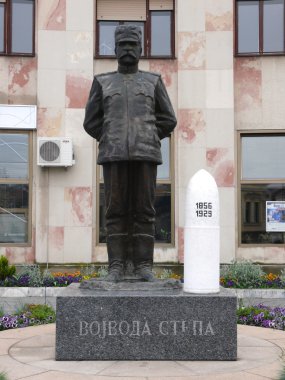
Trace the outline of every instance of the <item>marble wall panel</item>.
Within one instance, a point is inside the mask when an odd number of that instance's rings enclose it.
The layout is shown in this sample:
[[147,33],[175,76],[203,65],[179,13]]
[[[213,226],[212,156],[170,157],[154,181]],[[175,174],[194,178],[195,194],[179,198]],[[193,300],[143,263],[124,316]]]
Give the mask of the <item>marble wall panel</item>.
[[9,261],[9,264],[30,264],[34,263],[35,259],[35,239],[36,241],[35,232],[36,234],[35,229],[32,229],[32,239],[31,246],[25,247],[3,247],[1,250],[3,255],[6,256]]
[[64,234],[64,262],[69,263],[90,263],[92,256],[92,227],[65,227]]
[[11,104],[36,104],[36,100],[37,96],[36,91],[37,85],[37,58],[32,58],[10,57],[8,67],[8,102]]
[[170,247],[164,247],[157,245],[159,246],[155,246],[154,251],[154,262],[157,263],[173,262],[173,263],[177,262],[177,252],[176,248]]
[[283,247],[265,247],[264,250],[264,263],[266,264],[273,263],[280,264],[284,264],[285,260],[285,248]]
[[36,250],[35,261],[38,263],[44,263],[48,262],[48,227],[45,225],[39,224],[37,221],[36,228]]
[[66,7],[66,29],[70,31],[88,31],[92,32],[94,29],[94,23],[95,5],[96,5],[94,0],[84,0],[84,7],[82,2],[77,0],[67,0]]
[[232,228],[234,232],[237,221],[236,198],[236,192],[235,188],[231,187],[221,187],[217,190],[219,190],[220,208],[220,226],[223,227]]
[[38,26],[39,30],[66,30],[66,0],[38,0]]
[[204,110],[200,109],[178,109],[178,136],[179,138],[178,145],[189,144],[193,144],[197,146],[205,147],[206,141],[206,120]]
[[177,61],[169,60],[150,60],[149,63],[149,71],[154,72],[160,74],[165,85],[167,89],[170,87],[174,84],[178,69],[177,65]]
[[93,54],[94,56],[93,47],[93,33],[84,31],[67,31],[66,34],[66,68],[69,70],[84,70],[89,72],[93,72]]
[[214,31],[206,32],[206,68],[213,70],[229,70],[233,68],[233,33],[230,31]]
[[63,263],[64,261],[63,256],[64,258],[64,227],[51,227],[51,225],[48,229],[48,255],[49,263]]
[[230,263],[234,260],[236,259],[236,231],[234,227],[230,226],[231,227],[223,226],[220,229],[220,263]]
[[252,262],[258,262],[256,263],[264,262],[265,256],[265,251],[264,247],[260,247],[256,246],[252,247],[248,247],[242,246],[244,247],[237,247],[236,252],[236,259],[239,260],[249,260],[249,257]]
[[92,253],[92,257],[94,262],[105,263],[109,262],[108,261],[108,258],[106,245],[97,245],[96,247],[95,245]]
[[57,187],[92,187],[93,176],[94,154],[95,153],[93,149],[88,147],[77,147],[75,144],[74,148],[75,160],[75,165],[74,165],[66,170],[65,168],[58,168],[50,170],[49,177],[49,182],[50,186]]
[[206,105],[206,75],[205,71],[201,70],[180,70],[178,74],[178,108],[183,109],[192,109],[199,108],[204,109]]
[[85,109],[67,108],[65,111],[65,130],[66,136],[72,136],[73,142],[75,149],[83,149],[87,148],[92,149],[95,144],[96,140],[86,133],[83,127],[83,123],[85,115]]
[[180,32],[178,35],[178,39],[179,59],[178,64],[179,70],[204,70],[206,66],[206,36],[205,32]]
[[38,30],[38,64],[39,70],[46,69],[65,70],[66,66],[66,34],[64,31]]
[[220,1],[212,0],[205,0],[206,11],[205,16],[206,31],[233,31],[233,0],[218,0]]
[[42,69],[38,71],[38,106],[41,108],[55,107],[56,108],[65,108],[65,84],[66,86],[65,79],[66,79],[65,70],[58,70]]
[[262,96],[262,71],[260,59],[254,57],[248,58],[243,57],[235,59],[234,76],[235,113],[236,127],[240,129],[246,128],[244,129],[260,128],[263,119]]
[[65,215],[64,226],[84,226],[88,227],[92,226],[92,210],[93,212],[92,203],[92,192],[90,187],[78,187],[74,188],[65,188],[64,193]]
[[234,98],[233,93],[234,89],[233,84],[233,70],[206,70],[206,108],[234,108]]
[[38,108],[37,113],[37,137],[48,137],[65,136],[65,127],[64,122],[65,118],[64,116],[65,110],[58,108]]
[[234,136],[235,138],[234,129],[234,109],[229,108],[227,109],[220,109],[207,109],[204,111],[205,115],[207,128],[206,129],[206,145],[208,148],[223,147],[231,149],[234,151]]
[[83,73],[78,72],[68,71],[66,77],[66,108],[85,108],[88,97],[91,89],[92,81],[88,75]]
[[0,103],[5,104],[9,103],[8,102],[8,92],[9,66],[9,58],[4,57],[0,57]]
[[[285,109],[284,105],[285,91],[285,63],[283,57],[265,57],[261,60],[262,80],[262,109],[263,113],[262,126],[265,129],[276,129],[285,128]],[[266,58],[270,58],[267,61]]]
[[143,62],[148,63],[148,67],[143,70],[159,73],[160,74],[165,85],[173,107],[176,114],[177,112],[177,85],[178,69],[176,60],[146,60]]
[[48,220],[48,225],[51,227],[61,227],[65,225],[65,195],[64,188],[60,187],[55,187],[49,186],[48,191],[48,199],[46,199],[46,204],[43,204],[42,207],[47,207],[47,202],[48,204],[49,209]]
[[215,148],[208,148],[206,152],[207,170],[212,174],[216,181],[218,187],[233,187],[235,184],[235,166],[233,156],[233,152],[227,148],[222,148],[219,147]]
[[[94,70],[94,75],[97,75],[103,73],[115,71],[117,70],[117,65],[118,67],[117,61],[114,59],[94,59],[94,67],[93,72]],[[145,61],[141,60],[139,64],[139,68],[142,70],[148,70],[149,65],[147,60]],[[147,62],[147,67],[146,65]]]
[[251,58],[235,58],[235,107],[237,112],[243,111],[247,109],[256,108],[260,108],[262,104],[262,76],[261,63],[258,58],[253,57]]
[[205,31],[205,0],[179,0],[177,3],[177,18],[179,21],[177,25],[178,32],[201,31]]
[[179,188],[186,188],[190,179],[198,170],[203,169],[207,169],[206,164],[206,149],[201,147],[189,146],[180,146],[179,148],[177,160],[178,159],[179,172],[178,170],[178,180],[177,178]]

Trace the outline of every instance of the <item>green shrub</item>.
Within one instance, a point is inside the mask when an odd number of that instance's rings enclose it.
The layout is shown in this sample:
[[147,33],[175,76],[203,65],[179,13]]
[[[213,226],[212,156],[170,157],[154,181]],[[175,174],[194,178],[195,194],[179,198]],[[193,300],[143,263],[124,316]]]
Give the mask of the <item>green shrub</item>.
[[162,279],[170,279],[173,275],[173,271],[169,269],[163,269],[163,271],[159,274],[158,275],[159,278]]
[[266,275],[266,274],[262,269],[260,265],[252,263],[253,262],[244,260],[239,262],[237,261],[233,261],[232,264],[226,265],[222,267],[221,272],[221,277],[226,281],[235,281],[237,288],[254,288],[259,286],[262,281],[262,277]]
[[45,280],[49,280],[49,279],[53,280],[54,278],[54,277],[50,271],[49,269],[44,269],[42,276],[43,283]]
[[284,366],[282,373],[281,372],[279,380],[285,380],[285,368]]
[[51,306],[45,304],[41,305],[40,304],[36,305],[32,304],[27,304],[29,305],[25,305],[22,311],[26,313],[27,312],[31,313],[30,314],[30,318],[34,318],[36,320],[43,321],[47,319],[52,316],[54,319],[55,317],[55,312]]
[[1,256],[0,259],[0,281],[4,281],[6,278],[11,277],[16,273],[16,269],[14,265],[10,266],[9,265],[8,260],[5,256]]
[[41,273],[40,266],[37,264],[29,264],[27,265],[21,265],[19,273],[18,278],[25,276],[28,276],[29,278],[29,286],[34,287],[38,287],[43,286],[43,277]]
[[101,266],[98,270],[98,277],[103,277],[107,276],[108,272],[108,266]]
[[88,276],[92,277],[93,276],[96,274],[96,266],[93,264],[89,265],[88,265],[80,267],[80,272],[83,277]]
[[0,380],[8,380],[7,374],[4,372],[0,372]]
[[285,282],[285,269],[283,269],[282,271],[281,269],[280,275],[280,279]]

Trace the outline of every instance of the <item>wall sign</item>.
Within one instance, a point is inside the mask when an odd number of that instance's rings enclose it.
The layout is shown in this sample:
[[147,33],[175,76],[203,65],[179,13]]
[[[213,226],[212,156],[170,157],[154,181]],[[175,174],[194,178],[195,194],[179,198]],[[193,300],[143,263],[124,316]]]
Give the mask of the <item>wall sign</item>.
[[285,232],[285,201],[266,201],[266,232]]
[[10,105],[2,104],[0,107],[0,129],[10,129],[25,130],[36,129],[37,113],[37,106],[33,105]]

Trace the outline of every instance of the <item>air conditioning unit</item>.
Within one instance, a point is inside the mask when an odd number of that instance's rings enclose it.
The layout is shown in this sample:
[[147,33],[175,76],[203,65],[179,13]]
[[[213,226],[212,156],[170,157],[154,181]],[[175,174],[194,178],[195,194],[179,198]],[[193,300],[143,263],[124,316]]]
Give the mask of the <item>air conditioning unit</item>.
[[66,137],[54,137],[50,138],[46,137],[38,137],[37,154],[37,162],[39,166],[54,167],[67,167],[71,166],[75,163],[73,155],[73,151],[72,140]]

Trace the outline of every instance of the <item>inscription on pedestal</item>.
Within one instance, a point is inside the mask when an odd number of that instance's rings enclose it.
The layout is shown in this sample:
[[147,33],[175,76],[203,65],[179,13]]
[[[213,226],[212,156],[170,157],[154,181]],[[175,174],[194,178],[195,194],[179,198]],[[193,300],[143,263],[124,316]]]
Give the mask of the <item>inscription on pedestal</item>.
[[103,339],[109,336],[120,336],[137,337],[150,336],[159,334],[165,336],[175,336],[183,334],[186,336],[202,336],[215,335],[213,328],[210,321],[206,322],[200,321],[199,320],[189,321],[185,320],[169,321],[164,320],[155,325],[150,329],[151,323],[147,321],[142,321],[136,320],[131,322],[127,321],[105,320],[101,322],[95,320],[91,322],[83,321],[79,321],[79,335],[82,336],[88,336],[86,335],[96,336],[101,339]]

